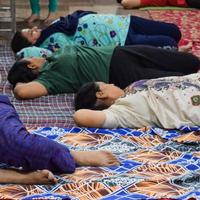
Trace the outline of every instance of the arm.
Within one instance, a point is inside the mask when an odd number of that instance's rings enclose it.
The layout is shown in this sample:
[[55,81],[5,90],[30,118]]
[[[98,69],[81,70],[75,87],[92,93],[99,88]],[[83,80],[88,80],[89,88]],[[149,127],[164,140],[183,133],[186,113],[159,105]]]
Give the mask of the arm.
[[80,126],[93,127],[99,128],[103,125],[106,118],[106,116],[104,112],[100,111],[85,109],[81,109],[77,111],[76,111],[73,117],[75,122],[76,122],[76,124]]
[[41,84],[42,83],[31,81],[33,82],[25,83],[17,83],[14,89],[14,94],[17,99],[30,99],[39,97],[47,95],[48,93],[47,89]]

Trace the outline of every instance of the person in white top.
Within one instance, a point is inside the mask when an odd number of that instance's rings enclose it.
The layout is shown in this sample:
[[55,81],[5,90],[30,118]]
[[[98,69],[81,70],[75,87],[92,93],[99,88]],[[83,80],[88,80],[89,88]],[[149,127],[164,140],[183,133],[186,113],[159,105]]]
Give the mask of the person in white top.
[[137,128],[145,126],[154,126],[169,129],[177,129],[184,125],[193,126],[200,126],[200,73],[196,73],[189,75],[180,77],[180,76],[162,78],[147,80],[142,80],[134,83],[124,90],[117,87],[112,84],[106,84],[102,82],[93,82],[85,84],[79,91],[75,99],[75,109],[77,110],[74,115],[75,122],[80,126],[94,127],[113,128],[122,127]]

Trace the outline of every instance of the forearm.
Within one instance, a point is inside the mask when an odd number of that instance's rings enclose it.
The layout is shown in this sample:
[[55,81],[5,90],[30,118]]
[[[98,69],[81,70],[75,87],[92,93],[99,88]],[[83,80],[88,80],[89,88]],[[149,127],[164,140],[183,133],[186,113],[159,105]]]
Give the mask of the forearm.
[[28,83],[17,83],[14,89],[14,94],[17,99],[31,99],[47,95],[48,93],[47,89],[41,84],[37,82],[30,82]]

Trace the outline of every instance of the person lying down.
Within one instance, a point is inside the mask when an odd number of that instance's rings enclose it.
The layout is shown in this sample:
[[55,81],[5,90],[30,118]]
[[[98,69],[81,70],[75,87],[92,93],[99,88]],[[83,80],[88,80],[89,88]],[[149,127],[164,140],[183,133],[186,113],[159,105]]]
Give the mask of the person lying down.
[[[30,184],[52,184],[56,183],[56,179],[52,173],[73,173],[78,166],[111,166],[120,164],[116,157],[112,153],[105,151],[101,150],[97,151],[71,151],[65,146],[49,139],[35,134],[30,134],[25,128],[20,120],[18,115],[9,100],[7,96],[0,95],[0,163],[4,163],[10,166],[17,167],[14,169],[0,169],[0,183],[7,183]],[[16,168],[21,168],[24,170],[16,170]]]
[[195,73],[190,75],[177,77],[170,77],[139,81],[129,86],[124,90],[117,87],[112,84],[108,84],[101,82],[91,82],[86,84],[79,90],[75,99],[75,109],[77,110],[74,115],[75,122],[80,126],[94,127],[113,128],[121,127],[138,128],[146,126],[154,126],[169,129],[177,129],[183,126],[200,126],[200,73]]

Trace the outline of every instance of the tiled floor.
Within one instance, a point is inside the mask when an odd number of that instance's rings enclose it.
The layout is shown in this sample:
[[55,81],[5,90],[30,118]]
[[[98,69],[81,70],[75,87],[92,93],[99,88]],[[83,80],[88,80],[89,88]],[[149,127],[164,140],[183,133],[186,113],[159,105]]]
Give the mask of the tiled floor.
[[[105,13],[122,14],[126,14],[139,15],[148,18],[148,14],[146,12],[137,10],[125,10],[121,7],[122,6],[115,1],[117,0],[58,0],[58,11],[57,15],[58,17],[72,12],[76,10],[88,10],[95,11],[99,13]],[[27,25],[28,24],[24,23],[24,19],[30,16],[31,12],[29,5],[29,1],[27,0],[16,0],[16,12],[17,28],[20,29],[27,26]],[[43,20],[47,16],[48,10],[48,0],[40,0],[41,8],[41,19]],[[9,0],[0,0],[0,5],[5,5],[9,3]],[[4,26],[9,26],[9,24],[1,23],[0,21],[0,28]],[[33,24],[31,25],[35,25],[42,26],[42,20],[40,23]],[[9,34],[5,33],[0,33],[0,36],[6,36]],[[8,15],[8,13],[0,13],[1,16],[6,15]]]

